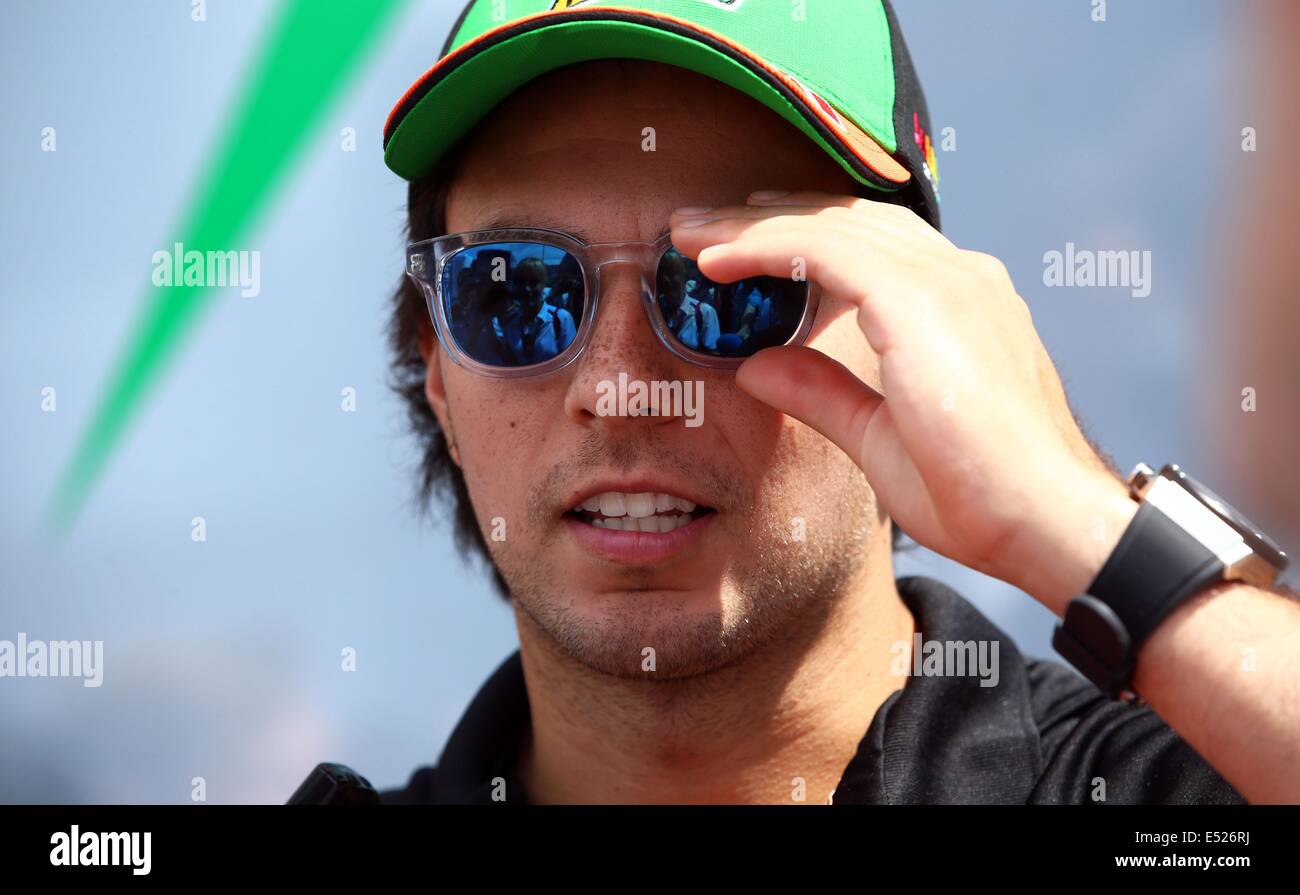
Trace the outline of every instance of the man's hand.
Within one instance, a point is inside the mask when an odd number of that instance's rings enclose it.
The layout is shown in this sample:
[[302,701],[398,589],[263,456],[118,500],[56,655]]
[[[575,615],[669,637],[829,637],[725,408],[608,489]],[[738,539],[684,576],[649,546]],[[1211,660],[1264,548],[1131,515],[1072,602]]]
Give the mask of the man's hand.
[[[744,205],[673,218],[673,242],[711,278],[726,281],[759,273],[789,278],[799,258],[826,294],[857,308],[857,322],[880,359],[883,399],[830,357],[805,348],[776,348],[760,352],[738,369],[737,384],[748,393],[824,433],[859,463],[885,509],[917,541],[961,563],[1013,583],[1061,615],[1068,600],[1086,589],[1138,509],[1125,486],[1088,444],[1069,408],[1058,376],[1003,266],[990,256],[959,250],[908,210],[859,199],[812,193],[755,195]],[[1135,690],[1249,801],[1300,801],[1300,714],[1296,705],[1300,609],[1292,599],[1244,585],[1225,582],[1182,604],[1142,646],[1134,677]]]
[[711,278],[726,282],[760,274],[790,278],[799,259],[825,295],[857,308],[857,321],[879,360],[883,398],[834,360],[809,348],[768,348],[745,363],[737,373],[737,385],[756,398],[820,431],[859,463],[886,512],[916,541],[961,563],[1019,586],[1058,613],[1094,577],[1137,508],[1124,486],[1083,436],[1068,406],[1061,382],[1003,265],[991,256],[959,249],[908,209],[852,197],[803,192],[780,195],[755,193],[746,204],[673,217],[672,242]]

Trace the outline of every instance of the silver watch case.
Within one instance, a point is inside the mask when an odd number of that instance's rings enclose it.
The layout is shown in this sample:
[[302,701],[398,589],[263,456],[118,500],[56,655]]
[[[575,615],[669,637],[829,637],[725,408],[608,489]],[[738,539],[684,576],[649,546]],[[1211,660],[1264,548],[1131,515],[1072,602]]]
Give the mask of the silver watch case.
[[1158,474],[1143,463],[1138,463],[1128,478],[1130,492],[1135,499],[1151,504],[1217,556],[1223,563],[1225,580],[1239,581],[1261,588],[1271,587],[1288,564],[1288,558],[1278,545],[1254,524],[1216,494],[1173,464],[1165,465]]

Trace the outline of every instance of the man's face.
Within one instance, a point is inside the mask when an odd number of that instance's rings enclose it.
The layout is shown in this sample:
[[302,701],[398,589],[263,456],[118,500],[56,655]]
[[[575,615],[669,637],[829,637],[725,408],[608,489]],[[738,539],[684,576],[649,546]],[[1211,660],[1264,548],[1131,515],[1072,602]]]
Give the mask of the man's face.
[[[657,678],[706,673],[825,615],[823,609],[858,580],[865,566],[867,535],[888,551],[872,492],[855,464],[823,437],[738,391],[733,373],[694,366],[675,358],[657,339],[643,310],[638,269],[620,264],[604,268],[596,328],[584,355],[560,372],[539,379],[505,380],[479,377],[451,363],[442,350],[432,354],[427,392],[464,474],[480,528],[518,609],[572,658],[605,673],[642,677],[646,648],[654,649]],[[601,61],[554,72],[514,95],[477,128],[452,186],[446,211],[449,232],[477,230],[491,223],[559,229],[593,242],[657,239],[675,207],[741,204],[753,190],[801,188],[851,194],[853,180],[796,129],[740,92],[684,70],[647,63]],[[688,525],[616,545],[575,508],[596,494],[665,494],[698,504]],[[602,416],[600,382],[618,383],[621,373],[630,381],[703,382],[703,425],[687,427],[680,416]],[[877,364],[848,306],[824,297],[809,343],[878,386]],[[655,128],[655,152],[642,150],[648,127]]]
[[683,284],[683,274],[678,270],[674,270],[671,265],[665,264],[660,266],[658,273],[658,296],[661,303],[667,307],[673,309],[680,307],[686,296],[686,291]]
[[534,314],[541,308],[544,283],[542,276],[531,270],[522,273],[516,280],[518,295],[525,309],[529,312]]

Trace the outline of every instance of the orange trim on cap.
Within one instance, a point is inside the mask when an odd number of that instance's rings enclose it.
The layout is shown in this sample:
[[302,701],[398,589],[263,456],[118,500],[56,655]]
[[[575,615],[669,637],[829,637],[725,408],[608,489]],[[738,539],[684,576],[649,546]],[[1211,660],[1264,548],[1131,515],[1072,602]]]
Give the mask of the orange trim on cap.
[[[613,6],[589,7],[585,12],[621,12],[643,17],[660,19],[709,37],[729,47],[777,78],[793,93],[803,99],[804,103],[829,130],[840,136],[853,154],[876,173],[893,183],[904,184],[911,180],[911,173],[868,134],[847,118],[832,111],[828,113],[816,96],[798,80],[726,37],[696,24],[664,13]],[[572,13],[580,7],[547,10],[505,23],[481,34],[438,61],[409,87],[391,110],[383,129],[387,132],[397,111],[416,90],[449,62],[473,51],[476,46],[502,31],[517,28],[520,24],[553,16],[572,18]]]

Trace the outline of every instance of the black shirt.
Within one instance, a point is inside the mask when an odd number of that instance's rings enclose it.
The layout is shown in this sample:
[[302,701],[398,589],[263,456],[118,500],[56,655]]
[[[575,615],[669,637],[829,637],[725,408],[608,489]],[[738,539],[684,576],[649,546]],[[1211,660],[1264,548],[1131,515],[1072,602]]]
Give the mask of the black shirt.
[[[1070,669],[1054,662],[1023,657],[1008,637],[960,595],[936,580],[905,576],[897,586],[925,640],[999,642],[997,686],[981,686],[977,676],[909,676],[904,687],[890,695],[879,708],[833,794],[832,804],[1176,803],[1242,804],[1245,800],[1148,707],[1137,708],[1111,700]],[[495,786],[509,804],[526,803],[526,795],[515,770],[517,751],[530,717],[520,656],[516,651],[483,685],[451,736],[437,766],[417,769],[404,789],[380,793],[384,804],[491,804]]]

